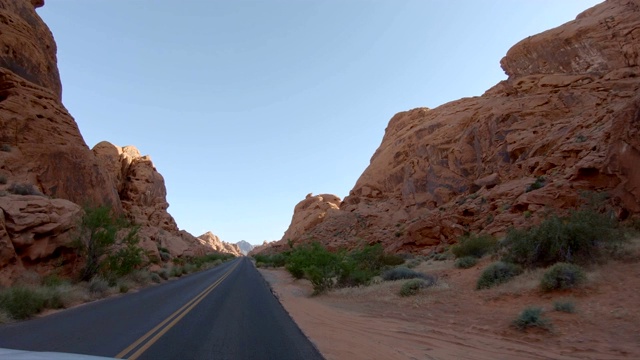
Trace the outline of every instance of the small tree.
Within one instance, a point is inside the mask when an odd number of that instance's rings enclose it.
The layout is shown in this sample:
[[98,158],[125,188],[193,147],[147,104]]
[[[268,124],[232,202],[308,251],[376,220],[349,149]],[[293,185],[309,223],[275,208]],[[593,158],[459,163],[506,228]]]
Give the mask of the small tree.
[[[115,271],[117,275],[123,275],[131,271],[142,262],[141,251],[138,246],[137,228],[131,227],[123,241],[124,247],[114,253],[118,232],[122,229],[129,227],[126,220],[121,217],[115,217],[111,212],[110,208],[102,206],[94,208],[85,208],[85,213],[81,221],[79,234],[76,242],[76,246],[79,252],[85,259],[85,265],[81,272],[80,280],[87,281],[93,278],[100,270],[110,270]],[[123,269],[130,269],[130,271],[122,273]],[[104,265],[105,259],[107,264],[106,269]]]

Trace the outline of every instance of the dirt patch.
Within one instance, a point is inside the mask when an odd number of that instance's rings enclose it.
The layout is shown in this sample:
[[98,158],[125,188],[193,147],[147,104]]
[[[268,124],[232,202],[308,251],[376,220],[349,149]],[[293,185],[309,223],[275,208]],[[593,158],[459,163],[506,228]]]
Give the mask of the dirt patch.
[[[367,287],[340,289],[321,296],[311,297],[312,287],[307,280],[295,280],[284,270],[259,269],[285,308],[327,359],[636,359],[640,357],[640,263],[637,258],[622,262],[614,262],[589,269],[587,285],[577,290],[548,293],[543,293],[537,288],[543,270],[527,272],[511,282],[495,288],[480,291],[474,290],[480,271],[492,260],[486,259],[473,268],[465,270],[455,269],[452,261],[422,263],[416,270],[439,276],[438,284],[412,297],[400,297],[398,293],[403,281],[383,282]],[[524,331],[517,330],[511,324],[521,311],[528,306],[540,306],[553,325],[550,331],[535,329]],[[554,301],[572,301],[577,311],[573,314],[554,311]]]

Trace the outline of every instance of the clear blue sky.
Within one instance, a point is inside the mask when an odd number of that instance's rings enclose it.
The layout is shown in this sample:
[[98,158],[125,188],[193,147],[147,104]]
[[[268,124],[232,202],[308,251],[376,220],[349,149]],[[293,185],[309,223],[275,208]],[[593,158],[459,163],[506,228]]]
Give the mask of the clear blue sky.
[[260,0],[249,1],[185,0],[49,0],[38,12],[51,29],[58,44],[58,60],[63,86],[63,102],[75,118],[89,147],[104,139],[121,146],[133,145],[151,158],[166,182],[170,211],[180,227],[197,236],[210,230],[229,243],[244,240],[254,243],[280,239],[290,222],[294,206],[309,193],[332,193],[344,198],[362,173],[381,140],[388,121],[395,113],[417,107],[434,107],[462,97],[479,95],[505,77],[498,63],[512,45],[526,37],[574,19],[578,13],[600,2],[593,0],[368,0]]

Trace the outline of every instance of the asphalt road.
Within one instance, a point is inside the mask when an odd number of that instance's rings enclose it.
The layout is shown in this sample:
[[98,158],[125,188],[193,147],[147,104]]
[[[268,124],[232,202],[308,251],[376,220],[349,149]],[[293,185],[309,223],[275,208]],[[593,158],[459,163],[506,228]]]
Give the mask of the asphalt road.
[[240,258],[203,272],[191,275],[134,293],[103,300],[28,321],[0,326],[0,348],[71,353],[133,359],[321,359],[321,355],[299,329],[272,294],[262,277],[247,258]]

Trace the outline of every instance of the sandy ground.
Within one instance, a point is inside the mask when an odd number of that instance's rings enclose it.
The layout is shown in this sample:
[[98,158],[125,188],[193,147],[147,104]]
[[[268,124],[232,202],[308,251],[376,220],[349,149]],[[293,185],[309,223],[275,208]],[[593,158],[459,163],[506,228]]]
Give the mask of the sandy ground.
[[[294,279],[283,269],[259,269],[285,308],[327,359],[640,359],[640,259],[636,256],[589,269],[589,281],[584,287],[570,291],[543,293],[537,289],[543,270],[525,273],[511,282],[493,289],[474,291],[476,281],[481,271],[491,260],[485,259],[472,269],[462,270],[453,268],[453,261],[424,262],[414,270],[439,276],[438,284],[412,297],[404,298],[397,295],[403,281],[379,283],[368,287],[341,289],[316,297],[311,297],[312,289],[308,281]],[[521,311],[527,306],[538,306],[544,308],[544,316],[552,322],[552,330],[531,329],[524,331],[517,330],[511,324]],[[553,311],[553,303],[558,300],[572,301],[577,308],[574,314]]]

